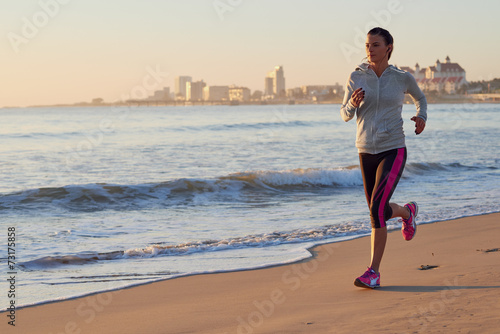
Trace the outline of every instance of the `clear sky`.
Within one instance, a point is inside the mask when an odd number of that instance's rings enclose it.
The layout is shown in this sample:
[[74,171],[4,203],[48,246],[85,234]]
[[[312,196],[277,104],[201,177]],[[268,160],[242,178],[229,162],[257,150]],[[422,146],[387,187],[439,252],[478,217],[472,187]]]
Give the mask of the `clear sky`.
[[208,85],[239,85],[263,91],[265,74],[277,65],[284,65],[287,88],[310,84],[344,84],[348,75],[364,56],[364,40],[367,30],[375,26],[385,27],[394,35],[395,43],[391,63],[400,66],[413,66],[418,62],[421,67],[432,66],[438,58],[442,63],[447,56],[465,68],[468,81],[487,80],[500,76],[499,55],[500,1],[496,0],[412,0],[112,0],[0,0],[0,45],[2,64],[0,79],[0,106],[21,106],[88,101],[100,97],[109,102],[166,86],[174,89],[174,76],[189,75],[195,80],[203,79]]

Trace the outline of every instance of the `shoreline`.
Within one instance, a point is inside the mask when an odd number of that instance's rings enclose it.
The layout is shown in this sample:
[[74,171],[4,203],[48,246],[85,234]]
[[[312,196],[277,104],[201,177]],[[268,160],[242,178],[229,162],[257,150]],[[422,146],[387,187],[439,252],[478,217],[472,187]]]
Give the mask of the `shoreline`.
[[[37,302],[16,307],[18,310],[50,304],[68,301],[100,294],[138,287],[154,283],[194,276],[205,275],[220,274],[268,269],[276,267],[291,265],[307,261],[314,260],[317,253],[314,249],[324,245],[347,242],[358,239],[370,237],[370,234],[361,234],[341,238],[337,240],[328,239],[324,240],[320,240],[312,246],[305,248],[305,251],[309,253],[306,257],[299,259],[293,259],[285,261],[286,262],[265,264],[253,267],[224,270],[226,269],[202,272],[194,272],[176,275],[168,278],[161,278],[151,281],[135,283],[126,286],[95,291],[67,297],[59,297],[59,299],[49,300]],[[500,214],[500,210],[495,212],[481,213],[454,218],[432,221],[419,224],[418,226],[423,226],[436,223],[481,216],[495,214]],[[388,234],[399,230],[399,228],[395,228],[388,230]],[[3,307],[0,311],[0,314],[7,311]],[[303,242],[307,244],[312,242]]]
[[[142,101],[139,103],[109,103],[95,104],[87,103],[65,104],[46,105],[18,106],[6,106],[0,107],[0,109],[12,109],[35,108],[62,108],[93,107],[178,107],[209,106],[228,106],[232,107],[245,106],[287,105],[319,105],[342,104],[342,100],[320,101],[321,102],[295,100],[292,104],[287,100],[283,101],[269,101],[265,103],[258,101],[239,102],[238,104],[232,104],[227,101],[196,101],[192,102],[188,101]],[[500,104],[499,100],[465,99],[428,99],[428,105],[437,104]],[[409,102],[405,104],[414,104]]]
[[[148,319],[147,332],[161,332],[162,324],[175,324],[170,334],[180,331],[193,332],[238,332],[272,332],[286,327],[300,332],[315,331],[315,324],[332,324],[318,305],[311,307],[318,301],[304,292],[310,292],[317,298],[324,299],[323,294],[329,295],[333,301],[339,296],[363,300],[370,290],[357,288],[352,285],[353,276],[361,274],[369,254],[369,244],[366,236],[337,242],[328,241],[308,249],[312,256],[298,261],[257,268],[220,272],[192,274],[101,292],[59,301],[50,301],[17,309],[19,329],[55,331],[59,332],[80,329],[82,333],[119,332],[135,333],[129,317],[136,313]],[[411,294],[408,298],[421,294],[446,291],[438,285],[420,286],[408,276],[410,270],[401,259],[394,258],[391,249],[401,247],[415,248],[420,243],[442,248],[448,257],[438,268],[420,273],[443,273],[447,262],[456,262],[459,255],[449,251],[446,247],[460,250],[460,238],[474,237],[486,249],[500,246],[482,239],[499,240],[500,231],[497,227],[500,216],[498,212],[419,225],[419,233],[411,243],[404,242],[397,230],[390,230],[388,244],[382,270],[382,287],[374,291],[386,292],[390,302],[392,292]],[[303,316],[302,311],[317,321],[298,325],[288,313],[282,315],[283,308],[298,316]],[[174,319],[154,320],[150,314],[158,314],[156,307],[177,315]],[[391,280],[395,274],[410,279],[407,286],[393,286]],[[439,229],[456,236],[451,240],[441,240],[431,230]],[[498,300],[500,286],[495,285],[485,289]],[[444,276],[450,280],[467,276],[450,272]],[[213,308],[202,310],[197,300],[202,300]],[[404,273],[393,273],[394,265],[405,267]],[[497,264],[500,252],[487,253]],[[187,320],[199,315],[204,321],[191,323]],[[484,221],[478,230],[471,228],[475,221]],[[330,262],[337,262],[342,271],[336,272]],[[287,301],[295,298],[300,301],[290,307]],[[433,251],[432,257],[424,256],[426,262],[437,258]],[[450,227],[454,222],[460,225],[461,231]],[[340,304],[334,309],[342,313],[344,308]],[[117,327],[123,329],[114,331],[113,322],[118,323]],[[337,278],[339,285],[327,283]],[[480,289],[470,288],[471,292],[484,292]],[[432,265],[437,263],[423,263],[421,258],[420,265]],[[500,273],[498,267],[490,270],[496,271],[497,277]],[[337,258],[338,253],[345,253],[345,257]],[[422,314],[415,322],[426,318]],[[497,308],[491,310],[494,314],[500,307],[500,303]],[[108,331],[101,331],[103,323]],[[426,237],[439,241],[439,245]],[[223,306],[231,304],[230,310]],[[312,277],[321,277],[319,282]],[[207,292],[202,286],[210,287]],[[309,305],[306,309],[300,305]],[[471,266],[479,262],[473,261]]]

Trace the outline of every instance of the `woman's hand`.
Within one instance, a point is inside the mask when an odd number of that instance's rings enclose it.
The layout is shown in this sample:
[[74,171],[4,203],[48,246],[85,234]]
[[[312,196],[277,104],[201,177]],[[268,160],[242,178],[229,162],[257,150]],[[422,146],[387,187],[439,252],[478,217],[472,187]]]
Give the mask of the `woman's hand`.
[[365,91],[362,90],[362,88],[359,88],[355,90],[351,96],[350,103],[357,109],[363,100],[365,95]]
[[421,133],[424,130],[426,123],[422,118],[415,116],[410,119],[415,122],[415,128],[416,126],[415,132],[417,135]]

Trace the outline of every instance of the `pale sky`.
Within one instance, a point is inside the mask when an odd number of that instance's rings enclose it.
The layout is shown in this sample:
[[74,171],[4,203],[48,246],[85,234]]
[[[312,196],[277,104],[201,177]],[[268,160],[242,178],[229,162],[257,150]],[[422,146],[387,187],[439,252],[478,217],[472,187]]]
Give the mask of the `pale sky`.
[[337,0],[73,0],[0,0],[0,45],[2,64],[0,79],[0,106],[22,106],[90,101],[98,96],[108,102],[145,92],[150,93],[165,86],[174,89],[174,78],[179,75],[190,75],[195,80],[203,80],[209,85],[237,85],[249,87],[252,91],[264,89],[264,76],[278,64],[284,67],[287,88],[316,84],[344,84],[348,75],[364,57],[364,40],[369,29],[377,25],[389,29],[395,40],[391,63],[400,66],[413,66],[418,62],[421,67],[432,66],[438,58],[442,63],[447,55],[466,70],[468,81],[493,79],[500,76],[500,46],[497,34],[500,30],[500,2],[496,0],[419,0]]

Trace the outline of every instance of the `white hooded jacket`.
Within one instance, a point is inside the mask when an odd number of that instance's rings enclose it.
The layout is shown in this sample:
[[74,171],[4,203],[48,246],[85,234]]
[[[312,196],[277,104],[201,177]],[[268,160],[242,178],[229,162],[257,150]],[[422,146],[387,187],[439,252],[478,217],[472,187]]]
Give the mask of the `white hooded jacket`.
[[[402,110],[405,92],[411,95],[417,110],[417,116],[427,121],[427,102],[425,96],[418,86],[412,75],[391,65],[378,77],[373,70],[369,69],[367,64],[363,63],[352,72],[346,84],[345,95],[340,112],[344,121],[348,121],[357,115],[357,130],[356,143],[359,153],[366,153],[375,154],[393,149],[405,147],[405,138],[403,130]],[[355,108],[350,102],[351,95],[357,88],[362,88],[365,92],[365,96],[359,107]]]

